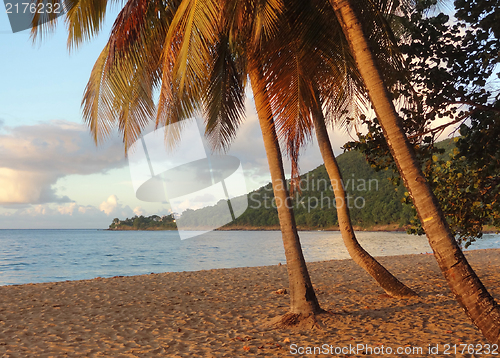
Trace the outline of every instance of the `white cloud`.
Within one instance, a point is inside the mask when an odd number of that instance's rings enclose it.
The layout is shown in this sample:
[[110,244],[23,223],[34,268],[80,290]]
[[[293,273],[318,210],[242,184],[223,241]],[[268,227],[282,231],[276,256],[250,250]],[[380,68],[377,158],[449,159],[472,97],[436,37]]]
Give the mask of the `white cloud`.
[[34,215],[34,216],[39,215],[41,215],[52,214],[52,210],[42,205],[38,205],[30,209],[28,209],[28,213],[30,213]]
[[108,215],[109,215],[115,211],[115,210],[118,206],[118,198],[114,195],[110,195],[107,200],[101,203],[98,210],[102,211]]
[[[74,203],[69,203],[60,205],[56,204],[39,204],[17,209],[4,209],[0,211],[0,227],[3,229],[32,229],[55,228],[107,228],[111,223],[112,218],[117,217],[122,218],[135,216],[133,210],[127,205],[122,205],[114,194],[103,203],[108,203],[106,209],[113,207],[112,211],[106,212],[97,207],[90,205],[85,206]],[[160,215],[168,213],[167,209],[159,212]]]
[[175,213],[177,214],[181,214],[184,211],[188,209],[192,209],[194,210],[198,209],[202,207],[201,205],[198,207],[194,204],[189,201],[190,200],[186,200],[182,202],[178,204],[177,205],[176,209],[180,212]]
[[[127,205],[122,205],[119,200],[117,196],[113,194],[108,197],[107,200],[102,202],[99,206],[98,210],[105,214],[106,216],[111,217],[116,217],[120,218],[131,217],[135,215],[139,216],[142,215],[149,215],[149,213],[140,206],[135,207],[133,210]],[[89,210],[88,207],[84,210]],[[87,211],[83,211],[84,214]]]
[[0,168],[0,204],[26,204],[31,203],[33,204],[47,202],[68,202],[71,200],[66,196],[58,197],[50,186],[57,180],[57,176],[49,172],[32,172],[24,170],[18,170],[7,168]]
[[95,207],[91,206],[78,206],[78,212],[84,214],[95,210]]
[[3,126],[0,135],[0,205],[58,203],[72,202],[70,198],[58,195],[53,187],[60,178],[72,174],[83,174],[104,173],[113,168],[123,167],[126,163],[124,157],[123,146],[117,138],[113,138],[100,148],[96,148],[87,128],[83,125],[66,121],[53,121],[46,123],[13,127]]
[[77,204],[75,203],[71,203],[71,204],[64,206],[58,206],[57,209],[60,214],[64,215],[68,215],[72,216],[75,211],[77,208]]

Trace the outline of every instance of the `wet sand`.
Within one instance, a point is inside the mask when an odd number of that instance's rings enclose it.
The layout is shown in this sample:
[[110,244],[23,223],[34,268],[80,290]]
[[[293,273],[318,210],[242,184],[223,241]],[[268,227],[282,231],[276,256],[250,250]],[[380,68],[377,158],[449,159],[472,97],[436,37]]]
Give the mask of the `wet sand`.
[[[421,297],[403,300],[389,298],[366,273],[350,260],[315,262],[308,265],[320,304],[328,313],[320,315],[318,322],[321,327],[311,330],[269,328],[269,321],[287,312],[289,295],[274,292],[288,287],[286,265],[158,274],[77,281],[7,286],[0,287],[0,355],[7,357],[59,357],[64,356],[117,357],[233,357],[366,356],[362,350],[353,353],[353,346],[371,348],[374,356],[392,349],[392,356],[444,356],[445,343],[451,345],[452,357],[454,343],[461,352],[462,344],[483,345],[487,343],[462,310],[451,294],[432,255],[379,257],[381,262],[401,280],[419,293]],[[479,276],[496,299],[500,300],[500,249],[469,251],[466,255]],[[439,354],[429,354],[429,347],[437,346]]]

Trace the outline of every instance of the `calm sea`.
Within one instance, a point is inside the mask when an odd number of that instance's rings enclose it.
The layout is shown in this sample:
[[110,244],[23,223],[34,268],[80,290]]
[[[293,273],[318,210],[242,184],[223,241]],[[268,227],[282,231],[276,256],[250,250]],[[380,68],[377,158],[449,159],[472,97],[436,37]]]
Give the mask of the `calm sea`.
[[[286,262],[280,232],[272,231],[225,231],[211,232],[201,236],[181,241],[176,231],[139,231],[120,232],[97,230],[0,230],[0,285],[31,283],[86,279],[122,275],[135,275],[153,273],[268,265],[273,265]],[[357,236],[361,244],[374,256],[384,256],[432,252],[425,237],[413,236],[402,233],[374,232],[358,232]],[[339,232],[301,232],[300,235],[306,262],[349,258]],[[500,248],[500,235],[487,234],[469,249]]]

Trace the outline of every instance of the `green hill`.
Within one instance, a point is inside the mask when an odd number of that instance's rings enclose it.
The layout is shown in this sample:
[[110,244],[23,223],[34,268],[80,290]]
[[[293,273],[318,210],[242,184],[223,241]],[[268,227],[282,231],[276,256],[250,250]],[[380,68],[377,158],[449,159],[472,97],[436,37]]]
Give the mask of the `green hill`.
[[[373,229],[374,227],[393,228],[401,227],[408,224],[412,214],[409,207],[400,203],[405,191],[402,186],[396,187],[392,184],[390,171],[382,171],[376,172],[365,160],[362,154],[358,152],[347,152],[337,157],[344,181],[344,187],[347,193],[347,205],[349,206],[353,225],[366,229]],[[300,229],[334,229],[338,224],[333,191],[325,167],[322,165],[301,176],[300,185],[301,193],[296,193],[292,196],[293,207],[297,224]],[[223,229],[278,228],[279,224],[271,184],[269,184],[248,194],[249,206],[245,213],[231,223],[226,225]]]
[[[362,154],[355,151],[340,154],[337,159],[344,180],[343,184],[347,194],[347,204],[350,209],[352,223],[356,229],[373,230],[404,230],[414,215],[410,206],[401,203],[406,191],[402,185],[396,187],[392,182],[392,174],[390,170],[376,171],[368,164]],[[322,165],[301,176],[300,185],[301,191],[292,194],[292,203],[298,228],[303,230],[336,229],[338,223],[333,192],[325,167]],[[279,229],[279,222],[272,187],[270,183],[248,194],[248,209],[234,221],[219,228],[225,230]],[[122,221],[116,220],[109,226],[111,230],[138,229],[155,230],[176,229],[172,218],[153,218],[135,217]],[[220,201],[216,206],[195,210],[186,210],[178,220],[183,220],[183,224],[187,226],[200,227],[212,225],[216,212],[224,213],[227,209],[226,201]],[[454,144],[453,139],[439,142],[438,146],[444,148],[447,153],[452,151]]]

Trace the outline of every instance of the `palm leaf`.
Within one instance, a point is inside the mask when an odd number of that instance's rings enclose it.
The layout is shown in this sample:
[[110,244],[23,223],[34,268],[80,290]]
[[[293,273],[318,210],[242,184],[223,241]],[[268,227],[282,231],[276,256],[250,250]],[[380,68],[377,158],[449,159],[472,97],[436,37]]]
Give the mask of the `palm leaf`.
[[115,109],[113,108],[114,94],[106,80],[109,50],[109,45],[106,45],[96,62],[92,70],[89,81],[85,89],[82,102],[83,110],[83,119],[89,127],[92,135],[96,144],[98,144],[108,137],[116,121]]
[[[108,0],[46,0],[47,4],[50,3],[53,7],[57,4],[61,4],[63,8],[65,22],[68,30],[68,38],[67,43],[70,50],[76,48],[84,41],[90,40],[100,31],[105,17],[108,4]],[[32,21],[33,25],[30,36],[35,42],[37,38],[41,38],[46,34],[55,30],[57,23],[57,17],[55,13],[36,13]],[[38,4],[45,1],[45,0],[32,0]],[[114,2],[120,1],[118,0],[111,0]]]
[[31,25],[30,36],[34,43],[37,39],[42,39],[46,35],[54,31],[57,23],[56,19],[61,15],[57,11],[58,9],[61,13],[65,13],[65,2],[62,0],[31,0],[30,3],[33,4],[44,4],[44,8],[48,9],[49,7],[55,11],[36,11],[33,13],[33,17],[31,21]]
[[171,12],[162,5],[162,1],[136,0],[129,0],[118,16],[114,24],[109,41],[95,66],[88,84],[82,104],[84,109],[84,117],[90,128],[96,142],[100,142],[103,136],[98,132],[100,124],[104,128],[106,137],[112,125],[117,125],[123,137],[126,153],[130,146],[138,139],[143,129],[154,117],[156,109],[153,96],[155,88],[159,88],[161,81],[161,46],[166,35]]
[[[345,101],[343,87],[346,75],[344,61],[331,60],[332,55],[338,57],[336,52],[337,44],[332,40],[342,32],[337,31],[332,34],[331,20],[325,18],[325,13],[312,2],[303,1],[287,8],[287,12],[280,18],[280,35],[266,44],[268,61],[265,67],[265,73],[272,111],[274,115],[278,135],[287,156],[292,160],[292,188],[299,175],[298,157],[300,149],[311,139],[313,126],[312,117],[316,108],[322,108],[317,93],[320,89],[332,104],[334,99]],[[334,88],[335,92],[326,92],[329,88]],[[325,43],[335,48],[326,47]]]
[[182,1],[177,9],[173,18],[163,46],[162,82],[157,115],[157,125],[174,123],[191,116],[200,109],[203,85],[209,77],[209,62],[212,58],[211,52],[217,42],[217,38],[220,14],[220,10],[218,2],[211,0],[197,0],[193,1]]
[[204,114],[206,126],[206,134],[213,148],[217,150],[225,150],[236,134],[236,130],[243,118],[245,109],[245,82],[246,77],[244,72],[245,64],[244,58],[231,52],[228,36],[221,35],[220,40],[214,51],[215,58],[212,62],[211,74],[209,83],[203,99],[204,105]]
[[263,40],[271,38],[278,32],[278,22],[280,17],[284,10],[284,5],[282,1],[278,0],[258,0],[253,3],[255,7],[252,11],[253,15],[253,31],[252,29],[253,44],[256,45]]
[[108,0],[64,0],[66,5],[66,11],[65,20],[68,31],[68,36],[67,45],[70,50],[76,48],[84,41],[88,41],[98,33],[102,26],[106,13],[108,2]]

